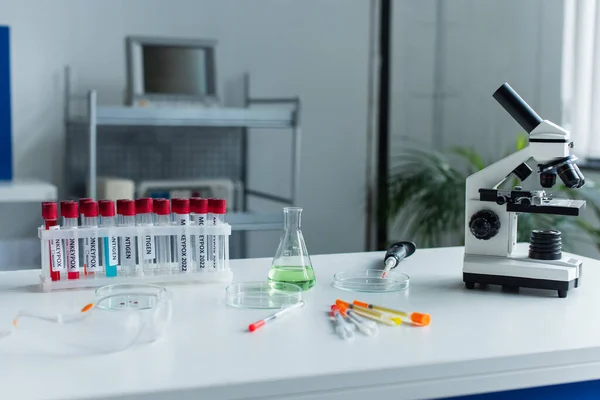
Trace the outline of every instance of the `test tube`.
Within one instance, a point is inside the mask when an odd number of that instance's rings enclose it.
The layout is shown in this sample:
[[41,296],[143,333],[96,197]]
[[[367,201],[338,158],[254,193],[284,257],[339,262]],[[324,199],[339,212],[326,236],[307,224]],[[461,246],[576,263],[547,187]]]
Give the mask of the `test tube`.
[[[49,254],[50,256],[49,261],[50,277],[52,281],[60,281],[60,273],[64,268],[64,261],[62,249],[62,242],[60,239],[50,240],[49,247]],[[46,230],[58,229],[58,214],[56,202],[42,202],[42,217],[43,217]]]
[[[171,237],[166,235],[159,235],[156,240],[157,266],[161,274],[168,273],[170,272],[171,255]],[[165,199],[159,199],[154,202],[155,224],[157,226],[168,226],[171,222],[171,213],[169,200]]]
[[[103,248],[105,271],[107,277],[117,277],[117,267],[119,259],[118,243],[117,236],[109,235],[103,238]],[[98,202],[101,218],[101,227],[116,227],[115,205],[114,201],[110,200],[101,200]]]
[[154,209],[153,218],[153,222],[156,226],[157,221],[157,217],[156,210],[159,203],[163,200],[166,200],[163,198],[154,198],[152,199],[153,205],[153,211]]
[[[188,254],[189,244],[189,237],[185,234],[176,236],[177,260],[180,272],[188,272],[190,269],[190,258]],[[172,208],[176,225],[185,226],[190,225],[190,203],[189,199],[172,199]]]
[[[215,270],[220,270],[225,268],[224,257],[225,254],[224,249],[224,241],[222,235],[210,235],[210,240],[212,268]],[[217,226],[224,223],[224,215],[226,212],[226,201],[222,199],[209,199],[208,202],[209,219],[212,226]]]
[[[79,244],[77,239],[73,238],[65,239],[64,246],[66,250],[66,256],[67,280],[77,280],[80,276],[79,253]],[[70,229],[75,230],[78,226],[78,203],[71,200],[61,202],[61,214],[63,218],[63,229]]]
[[91,198],[81,198],[78,200],[80,215],[80,225],[83,225],[83,220],[84,216],[83,209],[83,205],[87,202],[93,201],[93,199]]
[[[83,238],[83,258],[84,274],[88,276],[95,276],[96,272],[100,272],[98,239],[97,235],[92,235],[94,236]],[[98,203],[91,201],[87,201],[81,205],[82,211],[82,227],[93,228],[98,227]]]
[[[156,257],[155,242],[154,235],[147,234],[138,236],[138,247],[139,263],[144,275],[152,275],[154,272],[154,261]],[[150,198],[143,198],[135,200],[136,212],[136,222],[137,226],[148,227],[153,225],[153,200]]]
[[[192,224],[201,226],[205,226],[207,224],[208,210],[208,199],[196,198],[192,198],[190,201],[190,209],[192,213]],[[207,249],[208,245],[207,235],[201,234],[195,238],[195,252],[197,269],[201,271],[205,271],[207,264],[208,253]]]
[[[135,237],[129,236],[130,235],[120,237],[120,263],[125,275],[132,276],[136,275],[136,252]],[[119,226],[128,227],[135,226],[136,206],[134,200],[121,199],[117,201],[117,223]]]

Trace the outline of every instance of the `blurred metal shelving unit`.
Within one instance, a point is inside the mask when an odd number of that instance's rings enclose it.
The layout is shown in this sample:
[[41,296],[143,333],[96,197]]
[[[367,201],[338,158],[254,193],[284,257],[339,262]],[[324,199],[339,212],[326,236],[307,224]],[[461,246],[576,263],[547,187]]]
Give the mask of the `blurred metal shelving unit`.
[[[157,147],[157,142],[143,134],[162,136],[164,145],[174,135],[185,135],[186,140],[192,143],[187,146],[208,151],[211,146],[215,146],[215,153],[226,161],[219,160],[216,168],[213,154],[213,165],[206,167],[201,164],[206,157],[196,157],[193,151],[182,152],[188,156],[164,157],[175,162],[182,162],[180,158],[188,157],[184,166],[179,165],[177,171],[180,175],[183,169],[195,178],[205,178],[198,175],[210,169],[215,176],[229,178],[241,184],[239,209],[232,213],[228,213],[228,220],[232,225],[232,229],[241,231],[282,229],[283,223],[282,213],[273,214],[247,212],[248,197],[252,196],[287,205],[295,205],[299,191],[300,157],[300,101],[299,97],[281,98],[251,98],[249,92],[249,75],[244,78],[245,107],[234,108],[224,107],[151,107],[105,106],[98,105],[96,89],[89,91],[86,96],[73,96],[70,89],[70,70],[66,67],[66,80],[65,119],[67,127],[67,175],[71,174],[78,181],[68,189],[74,195],[73,187],[87,187],[87,197],[96,198],[96,185],[99,167],[103,160],[98,157],[111,157],[111,151],[99,150],[99,142],[105,135],[113,137],[110,149],[120,150],[127,145],[122,141],[125,134],[129,138],[139,138],[143,146]],[[292,135],[291,148],[291,192],[288,197],[247,188],[248,134],[252,128],[267,129],[289,129]],[[181,179],[181,176],[170,176],[167,171],[160,177],[148,177],[152,172],[144,169],[144,179]],[[106,163],[100,172],[116,175],[114,165],[119,161]],[[76,102],[85,103],[85,110],[79,114],[70,112]],[[141,172],[136,169],[137,173],[131,172],[119,177],[137,180]],[[164,169],[169,167],[163,158],[154,162]],[[134,163],[128,153],[123,164]],[[158,132],[162,127],[168,127],[171,132]]]

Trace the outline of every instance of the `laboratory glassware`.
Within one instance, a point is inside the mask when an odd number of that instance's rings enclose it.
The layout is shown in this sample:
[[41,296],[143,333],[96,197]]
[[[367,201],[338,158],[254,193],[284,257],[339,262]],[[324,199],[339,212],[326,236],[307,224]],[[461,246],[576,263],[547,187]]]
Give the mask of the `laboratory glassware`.
[[13,329],[10,335],[23,335],[30,338],[33,351],[80,355],[117,352],[122,351],[134,345],[151,343],[163,337],[171,321],[172,311],[171,294],[163,287],[155,285],[133,284],[107,285],[96,290],[96,301],[85,305],[80,311],[47,315],[29,311],[19,311],[13,322]]
[[[153,275],[155,271],[154,266],[156,255],[156,247],[154,234],[145,234],[142,238],[138,237],[138,252],[139,264],[144,275]],[[153,226],[153,200],[150,198],[141,198],[136,200],[135,199],[136,209],[136,226],[149,227]]]
[[[190,208],[192,221],[192,225],[204,226],[208,223],[207,219],[208,215],[208,199],[198,198],[190,198]],[[195,257],[196,269],[202,271],[206,269],[208,261],[208,239],[207,235],[201,234],[196,236],[195,241]]]
[[[120,262],[124,275],[129,276],[134,276],[137,274],[136,267],[136,257],[137,253],[136,240],[134,236],[127,235],[120,237]],[[134,200],[125,199],[117,200],[117,207],[118,225],[124,227],[131,227],[135,226],[136,207]]]
[[[50,277],[52,281],[60,281],[60,274],[64,266],[64,260],[62,252],[62,242],[59,238],[58,240],[52,240],[49,244]],[[44,226],[46,230],[54,229],[58,229],[58,214],[56,202],[42,202],[42,216],[44,220]]]
[[[222,270],[224,267],[225,252],[228,251],[228,246],[225,246],[225,242],[217,235],[209,235],[211,266],[215,270]],[[223,199],[208,199],[209,225],[216,226],[225,223],[224,218],[226,211],[226,201]]]
[[[189,235],[186,234],[176,235],[175,245],[179,272],[187,272],[191,271],[191,257],[189,256],[191,252],[191,247],[190,245],[191,241]],[[175,225],[185,226],[190,225],[190,203],[189,199],[171,199],[174,218]]]
[[392,292],[406,290],[409,286],[409,276],[394,270],[389,271],[383,279],[382,277],[384,270],[380,269],[367,269],[363,270],[352,270],[339,272],[334,275],[333,283],[334,287],[344,290],[360,292],[371,292],[375,293]]
[[268,277],[269,281],[289,283],[300,286],[303,290],[307,290],[313,287],[316,283],[316,279],[313,267],[305,243],[301,228],[301,218],[302,208],[298,207],[286,207],[284,210],[284,230],[269,272]]
[[[72,237],[74,238],[65,239],[64,245],[67,274],[67,278],[70,280],[76,280],[80,278],[79,251],[79,245],[77,237]],[[71,200],[61,202],[61,213],[63,217],[63,229],[72,229],[74,230],[78,228],[78,203]]]
[[[91,276],[95,276],[96,273],[101,271],[100,266],[100,255],[99,244],[97,235],[83,238],[83,251],[84,255],[83,259],[84,275]],[[93,228],[98,226],[98,203],[91,201],[84,202],[81,207],[82,223],[82,227],[86,227]]]
[[251,308],[276,309],[290,306],[299,302],[302,300],[302,290],[299,286],[285,283],[269,282],[242,282],[229,285],[226,289],[226,303],[231,306],[243,308]]
[[[103,253],[105,273],[107,277],[116,277],[118,272],[117,266],[119,261],[118,241],[116,235],[111,235],[103,238]],[[113,227],[117,226],[115,211],[115,203],[111,200],[101,200],[98,202],[101,218],[101,227]]]
[[[156,238],[157,268],[159,273],[163,274],[171,272],[171,258],[172,254],[171,247],[171,236],[167,235],[157,235]],[[154,199],[155,226],[166,226],[171,225],[171,212],[170,201],[166,199]]]

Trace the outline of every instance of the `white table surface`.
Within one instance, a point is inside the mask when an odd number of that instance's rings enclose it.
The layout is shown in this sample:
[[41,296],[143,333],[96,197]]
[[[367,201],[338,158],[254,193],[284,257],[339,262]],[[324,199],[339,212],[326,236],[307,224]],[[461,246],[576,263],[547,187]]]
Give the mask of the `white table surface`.
[[[331,286],[333,273],[341,270],[371,267],[381,261],[383,252],[313,256],[317,285],[305,294],[306,306],[254,333],[244,331],[248,324],[266,315],[271,311],[234,309],[225,305],[223,286],[170,286],[174,299],[174,315],[170,331],[163,341],[114,354],[80,357],[52,357],[27,351],[27,344],[14,336],[0,340],[0,397],[8,399],[71,399],[95,398],[146,399],[318,399],[341,400],[434,398],[562,383],[600,378],[600,262],[585,258],[581,287],[570,291],[567,299],[559,299],[553,291],[521,290],[521,294],[503,293],[498,289],[466,291],[461,279],[462,247],[419,251],[402,263],[402,269],[412,277],[409,291],[393,294],[362,294],[341,291]],[[347,300],[356,298],[406,310],[429,312],[433,318],[429,327],[381,327],[379,335],[373,338],[359,336],[352,342],[341,341],[334,333],[326,312],[337,297]],[[91,299],[92,291],[37,293],[34,287],[38,270],[0,273],[0,320],[8,325],[18,308],[57,312],[77,309]],[[264,280],[269,268],[268,258],[233,261],[234,281]]]

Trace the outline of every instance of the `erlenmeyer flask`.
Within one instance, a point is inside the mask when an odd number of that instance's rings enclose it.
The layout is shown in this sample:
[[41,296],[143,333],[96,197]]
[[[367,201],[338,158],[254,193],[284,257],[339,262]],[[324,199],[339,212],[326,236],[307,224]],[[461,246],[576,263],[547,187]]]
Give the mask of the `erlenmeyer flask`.
[[307,290],[313,287],[316,281],[313,268],[305,243],[301,229],[301,218],[302,208],[296,207],[288,207],[284,209],[284,231],[270,269],[268,276],[269,282],[280,282],[294,284],[300,286],[303,290]]

